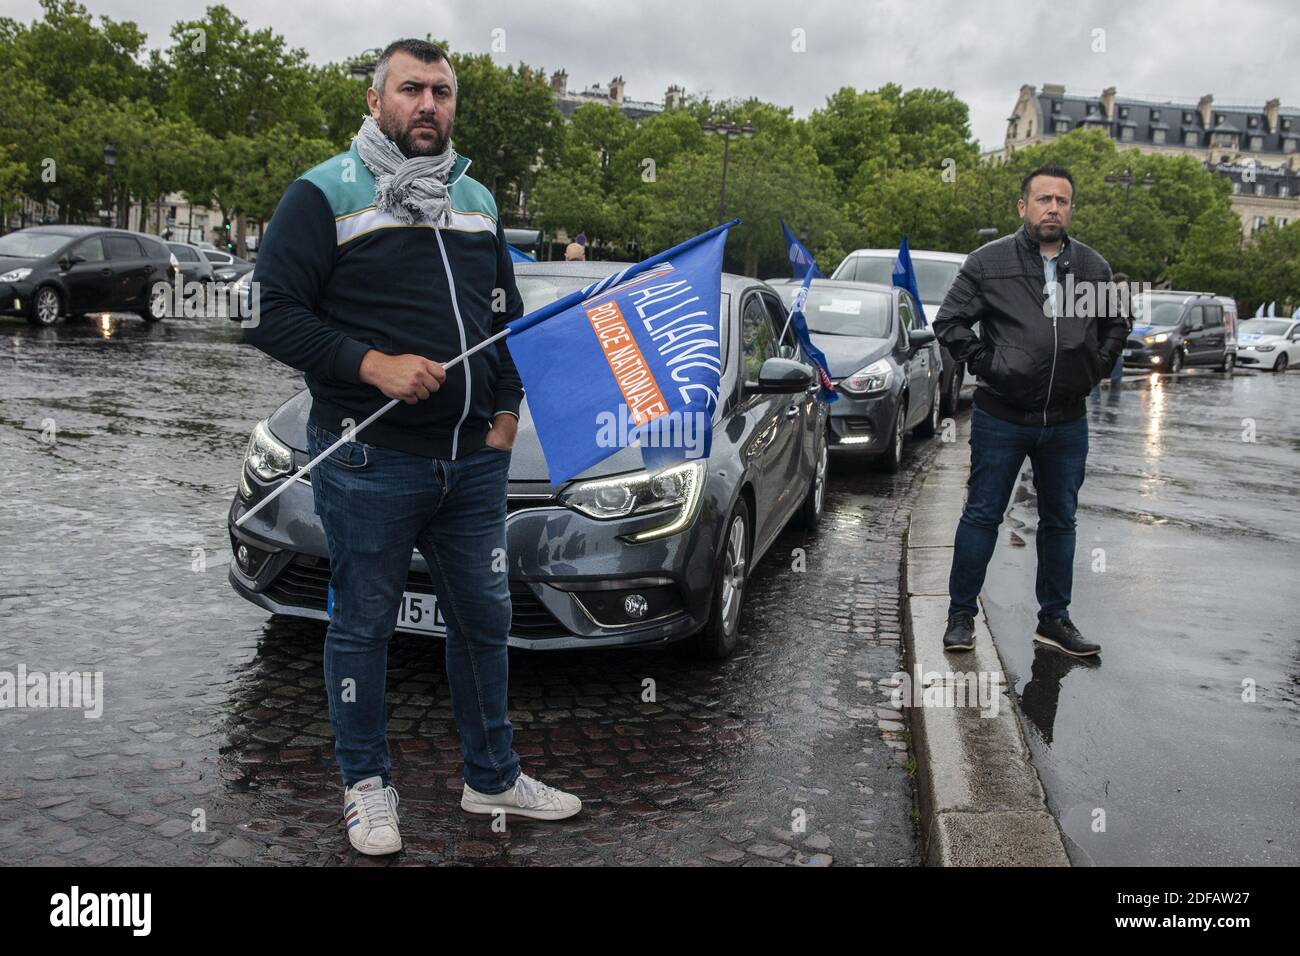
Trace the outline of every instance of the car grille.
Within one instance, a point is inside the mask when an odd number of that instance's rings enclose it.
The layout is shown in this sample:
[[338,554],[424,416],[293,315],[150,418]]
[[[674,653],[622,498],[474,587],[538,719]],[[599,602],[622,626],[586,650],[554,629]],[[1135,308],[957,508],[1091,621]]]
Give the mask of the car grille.
[[[266,595],[277,603],[325,612],[327,605],[327,591],[330,579],[330,567],[328,561],[299,555],[295,557],[285,568],[266,591]],[[512,612],[511,630],[514,635],[533,639],[567,636],[567,631],[523,582],[510,581]],[[413,571],[409,573],[405,590],[432,595],[433,589],[430,576],[426,572]]]
[[1134,338],[1129,338],[1125,346],[1127,349],[1140,349],[1144,348],[1144,344],[1141,340]]

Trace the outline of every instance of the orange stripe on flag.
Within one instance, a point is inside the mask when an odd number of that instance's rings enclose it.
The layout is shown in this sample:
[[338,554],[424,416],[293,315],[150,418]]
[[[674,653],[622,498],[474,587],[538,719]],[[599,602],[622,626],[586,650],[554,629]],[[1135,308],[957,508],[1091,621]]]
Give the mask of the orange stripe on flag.
[[626,403],[632,420],[637,426],[656,419],[668,413],[666,401],[616,302],[612,300],[584,309]]

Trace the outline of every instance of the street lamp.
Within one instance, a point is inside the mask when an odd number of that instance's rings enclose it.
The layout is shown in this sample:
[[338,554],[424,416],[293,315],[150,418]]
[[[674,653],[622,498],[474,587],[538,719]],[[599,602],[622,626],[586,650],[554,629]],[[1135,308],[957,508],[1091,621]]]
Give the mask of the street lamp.
[[113,226],[113,175],[117,160],[117,151],[115,145],[110,142],[104,147],[104,157],[107,173],[104,217],[106,226]]
[[353,78],[370,81],[382,53],[382,49],[374,48],[364,52],[349,64],[349,73]]
[[754,131],[753,126],[749,124],[741,125],[734,124],[729,119],[718,123],[704,123],[701,128],[706,135],[721,135],[724,140],[724,151],[719,212],[719,223],[726,220],[726,183],[729,153],[729,144],[732,139],[740,137],[752,138]]
[[1110,174],[1103,178],[1107,183],[1123,185],[1125,193],[1125,207],[1127,211],[1131,187],[1136,182],[1147,190],[1157,182],[1154,177],[1148,175],[1139,180],[1135,180],[1130,168],[1126,167],[1121,175]]

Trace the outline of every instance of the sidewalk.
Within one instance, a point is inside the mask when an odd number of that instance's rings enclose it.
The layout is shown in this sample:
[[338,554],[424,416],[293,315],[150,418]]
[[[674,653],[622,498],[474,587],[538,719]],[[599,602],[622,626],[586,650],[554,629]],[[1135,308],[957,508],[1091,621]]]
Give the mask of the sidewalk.
[[[1069,866],[1058,823],[1047,807],[1044,791],[1033,765],[1001,659],[993,643],[982,606],[976,621],[976,646],[973,652],[946,655],[941,647],[948,605],[947,583],[955,531],[962,510],[969,467],[969,413],[958,418],[954,441],[943,443],[922,486],[909,524],[904,557],[904,640],[911,685],[917,688],[908,705],[917,765],[916,787],[922,815],[921,830],[924,859],[931,866]],[[974,684],[986,692],[973,701],[967,693]]]

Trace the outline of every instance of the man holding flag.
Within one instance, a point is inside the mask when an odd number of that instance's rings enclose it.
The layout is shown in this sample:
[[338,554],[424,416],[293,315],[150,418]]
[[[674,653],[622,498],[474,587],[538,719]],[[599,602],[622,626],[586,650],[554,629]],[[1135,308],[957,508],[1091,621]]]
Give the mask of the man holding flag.
[[[386,657],[415,547],[423,554],[446,625],[446,669],[464,764],[461,808],[477,814],[509,813],[554,821],[580,812],[580,800],[522,774],[508,717],[508,635],[512,611],[504,556],[507,479],[522,393],[519,375],[504,342],[490,339],[524,311],[492,194],[465,174],[469,162],[451,149],[457,81],[444,51],[425,41],[403,39],[380,56],[367,97],[370,111],[350,149],[315,167],[287,188],[267,232],[254,277],[261,291],[261,323],[245,330],[248,342],[304,373],[313,398],[307,441],[312,458],[329,451],[310,478],[314,502],[325,532],[331,561],[331,610],[324,651],[326,692],[344,789],[344,824],[353,847],[370,856],[395,852],[402,847],[386,734]],[[385,408],[385,397],[396,406],[357,437],[359,423]]]

